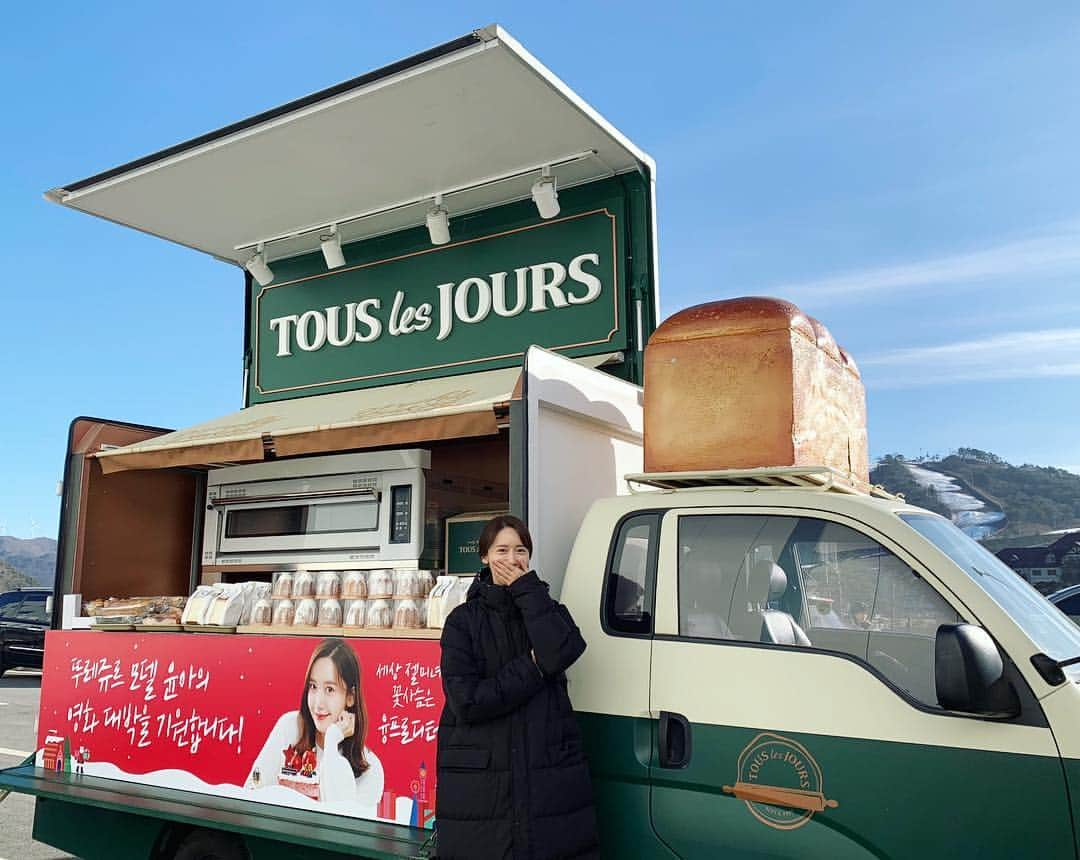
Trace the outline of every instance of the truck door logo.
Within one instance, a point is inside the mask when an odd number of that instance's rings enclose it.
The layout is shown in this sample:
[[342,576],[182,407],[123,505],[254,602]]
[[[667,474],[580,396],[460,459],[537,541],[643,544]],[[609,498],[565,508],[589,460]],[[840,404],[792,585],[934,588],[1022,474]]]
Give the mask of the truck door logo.
[[807,749],[796,741],[775,734],[761,733],[744,748],[738,759],[738,781],[733,785],[723,785],[723,792],[745,801],[747,808],[755,818],[770,827],[783,830],[794,830],[806,824],[814,814],[839,805],[837,801],[825,798],[821,768]]

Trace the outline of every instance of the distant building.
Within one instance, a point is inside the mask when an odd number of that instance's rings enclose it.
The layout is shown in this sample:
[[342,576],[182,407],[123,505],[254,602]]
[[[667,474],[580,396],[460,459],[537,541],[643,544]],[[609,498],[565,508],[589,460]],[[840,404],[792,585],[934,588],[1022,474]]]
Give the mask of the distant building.
[[996,556],[1042,592],[1047,593],[1060,587],[1080,580],[1080,531],[1074,531],[1061,536],[1048,545],[1004,548],[997,551]]

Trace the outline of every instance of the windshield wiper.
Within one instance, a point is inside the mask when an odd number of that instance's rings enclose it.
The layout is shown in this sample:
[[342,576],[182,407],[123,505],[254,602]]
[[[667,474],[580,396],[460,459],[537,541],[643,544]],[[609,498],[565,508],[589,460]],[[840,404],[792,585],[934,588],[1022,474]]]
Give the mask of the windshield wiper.
[[1072,665],[1080,664],[1080,656],[1058,661],[1042,653],[1031,656],[1031,663],[1047,683],[1055,686],[1064,683],[1066,679],[1063,669]]

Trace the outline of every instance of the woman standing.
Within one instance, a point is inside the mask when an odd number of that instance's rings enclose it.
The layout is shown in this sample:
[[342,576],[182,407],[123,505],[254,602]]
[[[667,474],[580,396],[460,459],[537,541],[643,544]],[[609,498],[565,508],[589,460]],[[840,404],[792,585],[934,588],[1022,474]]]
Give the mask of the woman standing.
[[524,523],[513,516],[498,516],[485,525],[478,544],[484,567],[469,590],[467,601],[449,615],[443,630],[441,670],[446,700],[438,737],[437,847],[439,860],[483,860],[599,857],[599,849],[590,778],[578,728],[568,696],[565,670],[580,657],[586,646],[567,609],[549,596],[548,587],[529,567],[533,541]]

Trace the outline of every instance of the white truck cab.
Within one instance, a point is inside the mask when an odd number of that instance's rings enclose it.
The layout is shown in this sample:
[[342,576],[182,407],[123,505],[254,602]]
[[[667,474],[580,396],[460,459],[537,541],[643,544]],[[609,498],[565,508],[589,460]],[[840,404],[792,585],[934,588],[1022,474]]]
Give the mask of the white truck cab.
[[1058,665],[1080,653],[1079,629],[1003,564],[945,519],[879,491],[859,492],[826,469],[786,468],[629,477],[643,491],[594,503],[580,528],[561,591],[590,647],[570,674],[571,694],[583,724],[597,788],[603,843],[613,857],[1075,857],[1072,794],[1080,793],[1080,667]]

